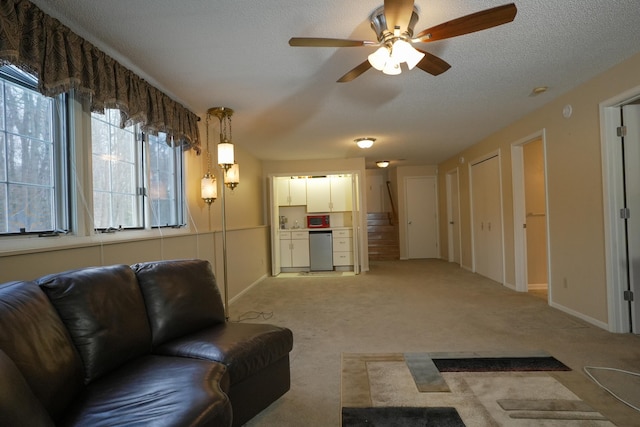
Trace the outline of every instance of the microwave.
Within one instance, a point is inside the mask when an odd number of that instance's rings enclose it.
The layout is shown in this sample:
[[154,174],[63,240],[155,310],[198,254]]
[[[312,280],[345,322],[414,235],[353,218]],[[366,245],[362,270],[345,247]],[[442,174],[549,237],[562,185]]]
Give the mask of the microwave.
[[307,228],[330,228],[330,215],[307,215]]

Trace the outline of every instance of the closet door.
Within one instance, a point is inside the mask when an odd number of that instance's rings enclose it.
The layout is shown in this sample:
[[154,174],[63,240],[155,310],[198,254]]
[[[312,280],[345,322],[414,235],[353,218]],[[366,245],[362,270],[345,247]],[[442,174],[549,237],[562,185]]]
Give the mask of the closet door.
[[503,282],[502,218],[501,211],[500,179],[499,168],[499,157],[495,156],[472,165],[471,169],[472,191],[474,268],[477,273],[499,282]]

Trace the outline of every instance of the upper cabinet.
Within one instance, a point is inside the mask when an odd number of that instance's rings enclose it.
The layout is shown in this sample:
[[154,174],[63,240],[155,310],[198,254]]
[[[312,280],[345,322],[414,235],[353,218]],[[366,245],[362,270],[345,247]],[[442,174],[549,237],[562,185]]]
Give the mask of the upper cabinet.
[[352,189],[350,176],[343,176],[333,175],[326,177],[315,177],[307,179],[307,212],[343,212],[352,210]]
[[304,178],[279,178],[276,180],[277,184],[277,194],[278,206],[290,206],[307,205],[307,180]]
[[331,188],[331,212],[352,211],[352,181],[351,176],[330,176]]

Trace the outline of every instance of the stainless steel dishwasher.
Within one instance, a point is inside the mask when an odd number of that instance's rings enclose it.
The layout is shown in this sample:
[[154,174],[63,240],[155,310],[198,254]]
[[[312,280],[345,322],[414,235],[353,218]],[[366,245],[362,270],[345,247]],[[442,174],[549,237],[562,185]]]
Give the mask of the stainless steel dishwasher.
[[332,231],[309,231],[309,244],[310,266],[310,271],[328,271],[333,270]]

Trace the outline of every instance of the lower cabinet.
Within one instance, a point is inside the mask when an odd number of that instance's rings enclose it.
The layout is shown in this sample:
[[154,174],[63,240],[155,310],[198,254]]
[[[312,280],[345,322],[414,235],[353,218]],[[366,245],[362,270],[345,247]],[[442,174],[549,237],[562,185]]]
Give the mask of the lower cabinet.
[[353,249],[352,230],[348,229],[342,230],[333,230],[333,263],[335,267],[346,266],[353,266]]
[[309,235],[308,231],[280,231],[280,259],[282,268],[297,267],[310,267],[309,249]]

